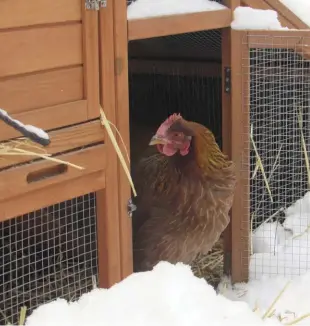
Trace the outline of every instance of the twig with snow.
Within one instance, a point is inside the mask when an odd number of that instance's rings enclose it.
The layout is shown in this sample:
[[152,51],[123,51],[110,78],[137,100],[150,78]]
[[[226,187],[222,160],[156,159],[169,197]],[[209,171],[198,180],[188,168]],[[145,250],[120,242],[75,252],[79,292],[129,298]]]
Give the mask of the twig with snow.
[[0,110],[0,120],[1,120],[8,125],[12,127],[18,131],[24,136],[37,143],[38,143],[43,146],[46,146],[50,144],[50,139],[47,133],[41,129],[32,125],[26,125],[21,122],[17,120],[12,118],[5,110],[1,109]]

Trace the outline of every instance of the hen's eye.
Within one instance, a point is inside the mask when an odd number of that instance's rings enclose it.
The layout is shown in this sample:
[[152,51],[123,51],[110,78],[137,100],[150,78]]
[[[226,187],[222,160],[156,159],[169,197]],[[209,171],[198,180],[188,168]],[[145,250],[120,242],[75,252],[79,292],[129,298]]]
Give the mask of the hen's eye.
[[181,135],[181,133],[175,132],[174,135],[176,137],[180,137]]

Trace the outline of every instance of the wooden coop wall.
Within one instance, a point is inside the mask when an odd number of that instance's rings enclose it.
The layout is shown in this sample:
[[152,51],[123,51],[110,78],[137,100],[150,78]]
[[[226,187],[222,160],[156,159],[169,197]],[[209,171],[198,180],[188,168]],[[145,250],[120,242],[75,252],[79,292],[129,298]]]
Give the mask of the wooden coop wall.
[[[33,1],[27,4],[19,0],[0,3],[0,106],[12,116],[26,124],[31,124],[48,131],[51,141],[50,145],[42,149],[30,149],[41,153],[45,151],[56,158],[84,167],[82,170],[36,157],[26,156],[6,156],[0,159],[0,228],[3,239],[0,246],[4,268],[8,268],[2,275],[2,285],[8,293],[5,299],[0,300],[1,311],[14,323],[23,304],[29,304],[29,312],[37,305],[58,295],[68,298],[72,277],[59,283],[53,281],[53,269],[56,263],[46,270],[46,247],[48,259],[61,259],[67,267],[67,275],[72,265],[72,260],[82,262],[89,259],[92,263],[93,275],[100,286],[107,287],[118,282],[132,272],[131,222],[127,212],[127,203],[130,196],[130,187],[113,148],[99,120],[99,107],[103,108],[108,119],[118,127],[127,146],[129,142],[128,90],[127,69],[127,35],[126,4],[115,6],[114,1],[109,1],[109,7],[98,11],[86,11],[84,0],[56,1]],[[11,255],[9,259],[6,251],[9,245],[16,254],[20,245],[27,251],[38,239],[33,258],[37,262],[30,267],[27,261],[17,259],[14,266]],[[0,134],[0,146],[12,145],[14,140],[21,135],[13,129],[1,123]],[[68,253],[72,247],[79,247],[76,237],[80,238],[81,231],[85,233],[84,243],[79,246],[85,248],[87,254],[71,253],[70,259],[57,251],[56,244]],[[87,282],[74,283],[76,294],[81,294],[89,289],[91,276],[87,274]],[[44,292],[40,298],[38,292],[42,282],[48,280],[52,289]],[[15,299],[22,287],[28,294]],[[25,143],[18,142],[19,149],[29,149]],[[21,271],[25,271],[25,280],[19,279]],[[11,270],[11,282],[6,278]],[[63,234],[69,237],[65,243]]]
[[[279,274],[289,276],[301,274],[308,269],[306,260],[307,252],[307,245],[303,245],[293,253],[280,253],[275,249],[257,249],[253,252],[252,232],[258,232],[260,228],[266,228],[266,223],[270,223],[266,231],[261,231],[254,239],[263,243],[274,243],[269,229],[272,222],[278,228],[286,229],[286,240],[290,239],[286,210],[309,191],[307,161],[309,142],[309,120],[310,56],[309,50],[310,38],[310,31],[248,32],[235,32],[231,36],[235,46],[231,49],[234,62],[232,73],[232,84],[237,86],[232,88],[232,155],[239,172],[239,182],[233,209],[233,220],[232,226],[236,239],[233,244],[233,263],[239,267],[235,276],[239,282],[267,275]],[[296,262],[298,256],[297,268],[289,266]]]

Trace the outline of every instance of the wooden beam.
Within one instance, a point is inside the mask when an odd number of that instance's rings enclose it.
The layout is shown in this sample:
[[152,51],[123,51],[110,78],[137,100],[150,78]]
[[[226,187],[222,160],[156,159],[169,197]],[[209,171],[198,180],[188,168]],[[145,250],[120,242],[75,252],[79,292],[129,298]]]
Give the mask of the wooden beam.
[[105,170],[107,158],[105,145],[101,144],[84,149],[57,156],[55,157],[59,159],[83,167],[82,170],[60,163],[53,162],[49,160],[43,160],[0,172],[0,206],[7,200],[14,197],[21,196],[29,192],[41,190],[47,187],[90,174],[99,171]]
[[284,17],[297,29],[309,29],[310,27],[305,23],[289,9],[280,1],[278,0],[263,0],[267,3],[276,11],[277,11],[279,15]]
[[[125,0],[114,0],[114,36],[116,72],[115,88],[116,92],[116,120],[117,126],[130,156],[129,112],[129,96],[128,73],[128,42],[127,19],[127,5]],[[128,201],[131,196],[131,189],[126,175],[119,161],[118,162],[118,174],[119,196],[119,208],[120,230],[121,260],[121,273],[122,278],[125,278],[133,272],[132,229],[132,222],[131,218],[128,214],[127,207]],[[120,144],[120,140],[118,136],[118,140]]]
[[87,194],[105,188],[105,171],[102,170],[73,179],[53,185],[51,185],[42,189],[30,192],[26,192],[24,195],[15,197],[1,202],[0,209],[0,221],[7,220],[51,205],[73,198]]
[[[86,123],[53,131],[49,133],[51,141],[50,145],[44,148],[42,146],[42,150],[46,150],[47,154],[55,154],[71,150],[77,149],[83,146],[104,141],[104,130],[99,120]],[[0,165],[0,170],[5,168],[30,161],[37,158],[34,156],[1,156]],[[37,149],[30,148],[26,146],[20,146],[20,148],[27,150],[32,150],[37,153],[42,153],[44,152]]]
[[[118,160],[116,152],[111,142],[107,140],[106,145],[109,158],[109,163],[106,170],[106,188],[96,193],[97,203],[98,247],[99,283],[99,287],[109,287],[121,281],[121,268],[119,223],[118,170],[117,166]],[[100,10],[99,15],[99,38],[100,84],[100,103],[109,121],[116,125],[115,102],[115,71],[114,48],[114,32],[113,1],[109,1],[109,5],[105,8]],[[115,130],[113,131],[116,136]]]
[[250,230],[249,226],[250,214],[247,204],[249,197],[249,171],[242,166],[249,166],[246,162],[249,153],[245,148],[244,143],[246,139],[245,135],[249,134],[249,112],[248,101],[249,97],[246,93],[249,89],[247,70],[249,66],[247,53],[249,53],[248,46],[242,42],[247,32],[231,31],[231,62],[232,66],[231,79],[232,88],[231,99],[232,110],[231,119],[231,149],[232,159],[236,165],[237,179],[238,180],[233,202],[231,223],[232,235],[231,276],[232,282],[246,282],[248,279],[250,254],[249,247],[249,234]]
[[229,27],[231,23],[231,18],[232,14],[230,9],[222,9],[224,10],[208,11],[196,13],[155,17],[150,18],[129,20],[128,23],[128,39],[131,40],[144,39],[148,38],[187,33]]

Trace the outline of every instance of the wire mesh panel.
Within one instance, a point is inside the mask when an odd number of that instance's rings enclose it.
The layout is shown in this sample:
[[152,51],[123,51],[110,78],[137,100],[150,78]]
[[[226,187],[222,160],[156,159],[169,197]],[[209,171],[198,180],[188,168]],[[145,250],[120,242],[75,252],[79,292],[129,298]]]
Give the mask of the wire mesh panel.
[[[248,173],[250,188],[250,194],[244,194],[244,204],[249,210],[250,216],[244,216],[245,220],[250,218],[251,239],[250,278],[259,278],[263,275],[270,275],[275,274],[289,276],[299,275],[310,268],[310,236],[308,241],[310,218],[310,198],[307,194],[309,190],[310,171],[308,157],[310,146],[310,63],[306,44],[310,44],[310,37],[300,37],[296,42],[290,37],[255,36],[248,51],[242,53],[244,114],[249,117],[249,124],[244,138],[243,169]],[[247,44],[249,38],[244,38],[243,43]]]
[[0,267],[1,271],[0,294],[0,324],[10,323],[17,324],[21,307],[26,306],[28,314],[39,305],[59,297],[72,301],[76,300],[80,295],[92,289],[96,284],[98,278],[97,257],[96,201],[95,194],[92,193],[44,208],[34,212],[5,221],[0,224],[0,250],[1,262]]
[[170,59],[176,59],[180,60],[184,59],[195,60],[221,61],[221,29],[204,31],[159,37],[148,39],[137,40],[129,42],[129,50],[130,58],[152,58],[150,59],[158,58],[167,60]]

